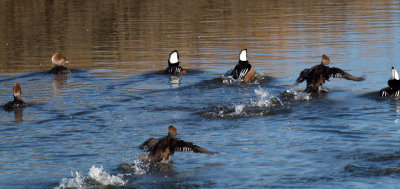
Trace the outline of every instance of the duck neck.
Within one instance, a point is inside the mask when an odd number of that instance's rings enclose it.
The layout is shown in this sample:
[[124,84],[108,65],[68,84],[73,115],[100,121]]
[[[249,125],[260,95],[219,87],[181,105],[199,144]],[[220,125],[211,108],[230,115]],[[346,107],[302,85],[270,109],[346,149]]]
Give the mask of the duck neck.
[[171,66],[179,66],[180,62],[179,62],[172,64],[169,62],[168,61],[168,65]]
[[14,95],[14,101],[22,101],[22,97],[19,95]]
[[238,63],[244,65],[246,65],[250,63],[247,61],[242,61],[240,59]]

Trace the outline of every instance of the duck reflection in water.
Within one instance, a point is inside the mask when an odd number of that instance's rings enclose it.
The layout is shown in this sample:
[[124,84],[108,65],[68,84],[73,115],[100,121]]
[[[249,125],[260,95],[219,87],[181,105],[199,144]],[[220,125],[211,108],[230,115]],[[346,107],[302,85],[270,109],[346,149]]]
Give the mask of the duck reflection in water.
[[54,66],[49,72],[49,73],[54,74],[70,74],[71,72],[67,66],[66,68],[66,64],[70,63],[69,62],[61,53],[55,53],[52,57],[52,59],[51,59]]
[[357,81],[361,81],[364,80],[364,77],[356,77],[338,68],[333,67],[331,68],[326,65],[332,64],[330,61],[329,57],[325,55],[322,55],[322,59],[320,64],[316,65],[309,69],[305,69],[302,71],[297,79],[297,84],[302,82],[305,81],[307,82],[307,86],[304,92],[312,93],[320,91],[319,90],[319,86],[323,87],[325,81],[330,81],[328,80],[332,77],[337,78],[343,78],[349,80]]
[[248,62],[247,55],[247,49],[243,49],[240,53],[239,55],[239,59],[238,63],[232,71],[228,72],[225,76],[232,78],[235,80],[239,79],[245,83],[252,82],[254,81],[255,71],[254,67]]
[[168,135],[160,138],[151,138],[145,141],[139,148],[140,149],[148,152],[148,154],[141,155],[140,160],[145,163],[166,162],[170,161],[171,156],[177,151],[182,152],[191,151],[197,153],[214,153],[198,146],[190,142],[186,142],[180,139],[181,138],[176,138],[177,133],[177,129],[173,126],[168,126]]
[[380,90],[379,95],[382,97],[399,97],[400,95],[400,83],[399,76],[397,71],[393,66],[391,70],[392,77],[389,81],[388,79],[388,87],[386,87]]
[[168,61],[168,66],[165,71],[170,77],[170,82],[173,84],[179,84],[181,76],[187,73],[180,65],[179,58],[179,54],[177,50],[174,50],[174,51],[170,53]]

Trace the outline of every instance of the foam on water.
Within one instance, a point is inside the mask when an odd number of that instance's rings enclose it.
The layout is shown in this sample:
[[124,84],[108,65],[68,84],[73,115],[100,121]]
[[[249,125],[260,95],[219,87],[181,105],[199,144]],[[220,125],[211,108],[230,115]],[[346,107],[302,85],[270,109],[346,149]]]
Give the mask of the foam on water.
[[76,171],[75,174],[72,171],[71,176],[74,178],[62,178],[62,179],[59,186],[54,188],[55,189],[72,188],[90,188],[94,187],[90,184],[88,182],[89,179],[92,179],[102,185],[123,186],[128,182],[123,180],[123,175],[119,174],[117,176],[113,175],[111,175],[105,171],[104,171],[102,166],[98,167],[97,167],[93,165],[90,169],[88,175],[88,177],[84,177],[80,172]]

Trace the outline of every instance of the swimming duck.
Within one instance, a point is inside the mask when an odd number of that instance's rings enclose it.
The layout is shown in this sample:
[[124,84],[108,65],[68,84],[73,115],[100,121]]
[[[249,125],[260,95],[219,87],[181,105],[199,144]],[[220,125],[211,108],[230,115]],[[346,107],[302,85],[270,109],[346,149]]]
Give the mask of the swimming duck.
[[22,100],[21,93],[21,87],[18,82],[15,82],[13,88],[13,92],[14,100],[4,105],[4,109],[7,110],[12,110],[14,109],[26,107],[28,105]]
[[192,151],[196,153],[214,153],[198,146],[190,142],[186,142],[180,139],[181,138],[176,138],[177,133],[177,129],[173,126],[168,126],[168,135],[160,138],[151,138],[147,140],[141,145],[140,145],[139,149],[144,150],[150,153],[146,155],[142,155],[140,158],[143,163],[149,163],[169,161],[171,156],[177,151],[183,152],[188,151]]
[[178,65],[180,64],[179,59],[179,55],[177,50],[175,50],[170,53],[168,61],[168,66],[165,71],[170,75],[174,75],[173,76],[186,74],[186,70],[185,70],[180,66]]
[[399,97],[400,95],[400,83],[399,76],[397,70],[393,67],[392,67],[391,71],[392,75],[392,77],[389,81],[388,79],[388,87],[381,89],[380,94],[381,97],[389,97],[387,96],[394,97]]
[[230,74],[235,80],[239,78],[240,78],[244,81],[242,82],[251,82],[252,79],[255,74],[255,71],[251,64],[248,62],[247,55],[247,49],[244,49],[240,52],[239,57],[239,61],[237,65],[235,67]]
[[330,80],[328,79],[332,77],[337,78],[343,78],[349,80],[357,81],[361,81],[364,80],[364,77],[356,77],[338,68],[333,67],[333,68],[328,67],[327,65],[332,64],[330,61],[329,57],[325,55],[322,55],[322,60],[320,64],[316,65],[309,69],[305,69],[302,71],[297,79],[297,83],[302,83],[305,79],[307,82],[307,86],[304,92],[318,92],[319,86],[323,86],[325,82]]
[[55,53],[52,57],[52,62],[54,65],[54,66],[49,72],[49,73],[56,74],[69,74],[72,72],[64,65],[69,63],[69,61],[60,53]]

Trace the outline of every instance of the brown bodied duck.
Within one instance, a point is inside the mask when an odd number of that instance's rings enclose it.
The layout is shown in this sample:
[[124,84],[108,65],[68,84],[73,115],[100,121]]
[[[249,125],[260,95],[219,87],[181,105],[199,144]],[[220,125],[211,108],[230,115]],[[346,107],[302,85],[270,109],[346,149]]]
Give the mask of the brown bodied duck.
[[393,77],[389,80],[388,81],[388,87],[381,89],[380,93],[379,93],[381,97],[399,97],[400,95],[400,83],[399,76],[397,71],[393,66],[391,70],[392,76]]
[[140,157],[141,161],[145,163],[164,162],[169,161],[171,156],[177,151],[182,152],[188,151],[192,151],[196,153],[214,153],[198,146],[190,142],[186,142],[180,139],[181,138],[176,138],[177,133],[177,129],[173,126],[168,126],[168,135],[164,137],[158,138],[151,138],[147,140],[141,145],[140,145],[139,149],[144,150],[149,152],[149,153]]
[[52,57],[52,62],[54,65],[54,66],[49,72],[49,73],[54,74],[69,74],[72,72],[64,65],[69,63],[69,61],[60,53],[55,53]]
[[4,109],[7,110],[11,110],[25,107],[28,105],[22,100],[21,93],[21,87],[18,82],[15,82],[13,88],[13,92],[14,100],[4,105]]
[[302,71],[297,79],[297,83],[300,83],[306,80],[307,82],[307,86],[304,92],[318,92],[319,86],[323,86],[325,82],[330,80],[328,79],[332,77],[337,78],[343,78],[349,80],[357,81],[361,81],[364,80],[364,77],[356,77],[338,68],[333,67],[331,68],[326,65],[332,64],[331,63],[329,57],[325,55],[322,55],[322,59],[321,64],[313,66],[313,67],[309,69],[305,69]]
[[247,55],[247,49],[243,49],[239,55],[239,61],[237,65],[235,67],[230,74],[235,80],[239,78],[243,80],[243,82],[247,83],[252,81],[252,79],[255,74],[255,70],[253,66],[248,62]]

